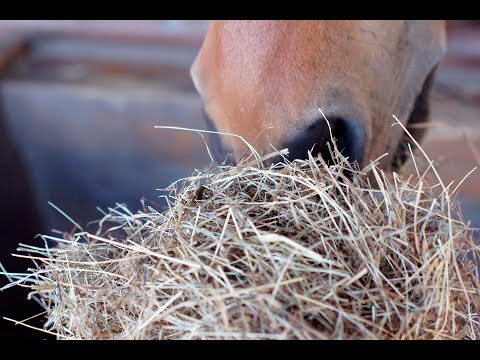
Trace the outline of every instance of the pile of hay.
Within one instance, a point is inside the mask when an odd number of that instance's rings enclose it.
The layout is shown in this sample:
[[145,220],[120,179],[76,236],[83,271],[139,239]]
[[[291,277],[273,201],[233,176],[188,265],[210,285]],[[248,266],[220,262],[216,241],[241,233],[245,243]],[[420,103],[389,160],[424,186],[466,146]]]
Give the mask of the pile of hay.
[[362,172],[377,180],[378,189],[373,188],[359,170],[354,168],[336,151],[336,163],[328,167],[319,157],[265,168],[256,161],[233,167],[220,167],[207,173],[198,171],[191,177],[172,185],[167,196],[169,209],[162,214],[146,206],[143,212],[132,214],[122,205],[110,210],[101,221],[97,235],[81,232],[65,235],[55,247],[38,248],[24,245],[23,249],[37,265],[28,276],[15,282],[31,285],[32,295],[45,307],[48,317],[44,331],[57,334],[58,338],[93,339],[470,339],[480,339],[479,315],[480,293],[477,268],[479,250],[472,241],[472,233],[456,210],[447,187],[438,196],[432,191],[442,185],[429,185],[424,178],[405,178],[384,174],[374,162]]

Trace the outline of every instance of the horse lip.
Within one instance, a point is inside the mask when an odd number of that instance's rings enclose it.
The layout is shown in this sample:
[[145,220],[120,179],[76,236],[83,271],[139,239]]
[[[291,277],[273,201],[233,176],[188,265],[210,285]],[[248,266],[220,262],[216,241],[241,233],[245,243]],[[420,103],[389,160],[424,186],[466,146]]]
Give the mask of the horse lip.
[[233,151],[227,148],[224,144],[221,136],[210,118],[206,112],[204,111],[206,127],[209,132],[207,137],[209,149],[215,161],[220,164],[230,165],[234,165],[235,163],[233,155]]

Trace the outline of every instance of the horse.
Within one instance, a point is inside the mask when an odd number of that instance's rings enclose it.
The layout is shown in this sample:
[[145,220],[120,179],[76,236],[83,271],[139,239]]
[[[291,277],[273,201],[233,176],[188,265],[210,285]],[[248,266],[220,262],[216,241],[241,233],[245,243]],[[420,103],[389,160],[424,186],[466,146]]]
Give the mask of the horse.
[[337,147],[348,160],[356,163],[361,167],[382,156],[381,167],[386,171],[398,170],[406,159],[405,146],[407,138],[405,132],[391,115],[396,116],[418,142],[424,137],[425,127],[430,115],[429,100],[435,71],[445,52],[446,23],[441,20],[223,20],[211,22],[199,51],[190,69],[191,78],[202,100],[208,126],[211,131],[210,144],[215,159],[220,162],[233,164],[248,153],[247,142],[260,153],[271,153],[275,149],[289,148],[289,160],[308,158],[308,151],[328,159],[330,152],[328,142],[334,137]]

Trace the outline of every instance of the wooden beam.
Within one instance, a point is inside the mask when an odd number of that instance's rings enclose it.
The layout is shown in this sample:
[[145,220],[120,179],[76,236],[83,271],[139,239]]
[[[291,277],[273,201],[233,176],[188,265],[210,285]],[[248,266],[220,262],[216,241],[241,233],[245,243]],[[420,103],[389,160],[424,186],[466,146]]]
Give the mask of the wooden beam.
[[27,43],[25,37],[19,34],[15,34],[11,35],[0,34],[0,77],[6,72],[8,67],[17,59],[26,53],[28,48]]

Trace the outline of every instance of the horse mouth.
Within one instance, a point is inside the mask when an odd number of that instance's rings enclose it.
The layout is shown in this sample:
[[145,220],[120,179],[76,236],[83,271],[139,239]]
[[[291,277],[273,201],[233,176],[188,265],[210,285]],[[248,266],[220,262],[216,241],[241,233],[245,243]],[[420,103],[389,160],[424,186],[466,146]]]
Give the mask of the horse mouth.
[[[414,106],[409,116],[406,126],[407,130],[418,143],[424,138],[427,129],[426,125],[430,116],[430,100],[434,76],[437,67],[434,67],[425,80],[421,90],[415,100]],[[399,172],[410,156],[410,149],[414,148],[412,140],[408,134],[404,132],[400,140],[393,158],[391,166],[393,171]]]

